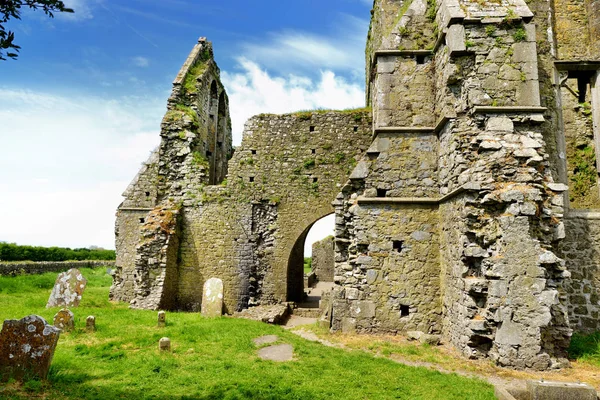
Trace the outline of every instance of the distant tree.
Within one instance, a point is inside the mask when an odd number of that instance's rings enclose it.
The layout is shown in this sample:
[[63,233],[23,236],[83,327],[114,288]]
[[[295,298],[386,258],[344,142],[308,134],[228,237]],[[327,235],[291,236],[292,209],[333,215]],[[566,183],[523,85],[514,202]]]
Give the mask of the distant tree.
[[32,9],[39,9],[43,10],[45,14],[52,18],[54,17],[54,12],[61,12],[74,13],[73,9],[66,7],[63,1],[57,0],[0,0],[0,60],[6,60],[7,58],[17,59],[20,46],[14,44],[14,32],[5,30],[5,24],[11,19],[21,19],[22,7],[28,7]]

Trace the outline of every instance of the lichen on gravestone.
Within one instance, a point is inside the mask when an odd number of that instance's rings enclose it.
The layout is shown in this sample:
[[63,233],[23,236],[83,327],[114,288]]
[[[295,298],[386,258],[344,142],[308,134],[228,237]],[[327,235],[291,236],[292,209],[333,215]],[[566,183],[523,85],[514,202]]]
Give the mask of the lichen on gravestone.
[[71,269],[67,271],[60,273],[57,278],[47,304],[46,308],[61,306],[66,307],[78,307],[87,284],[87,281],[78,269]]
[[47,323],[42,317],[35,315],[29,315],[20,320],[5,320],[0,335],[0,381],[6,381],[10,379],[15,379],[21,381],[31,379],[45,379],[48,373],[60,333],[59,329]]
[[68,309],[64,308],[59,311],[54,317],[54,326],[58,328],[62,331],[69,332],[74,330],[74,314]]

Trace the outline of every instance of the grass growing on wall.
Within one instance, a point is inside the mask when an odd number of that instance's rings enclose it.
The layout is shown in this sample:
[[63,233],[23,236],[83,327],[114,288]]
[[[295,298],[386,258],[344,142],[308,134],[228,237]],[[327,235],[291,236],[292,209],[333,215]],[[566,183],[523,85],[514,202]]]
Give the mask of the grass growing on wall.
[[[57,399],[353,399],[453,399],[494,400],[492,387],[482,381],[399,364],[358,351],[347,351],[307,341],[279,327],[251,321],[226,318],[206,319],[195,313],[167,313],[167,327],[156,328],[156,312],[129,309],[127,304],[113,304],[107,301],[111,278],[102,270],[83,269],[83,274],[89,280],[80,308],[74,308],[76,331],[61,335],[47,382],[28,381],[23,385],[13,382],[0,387],[0,398],[22,399],[34,397]],[[50,321],[58,309],[45,309],[45,304],[57,274],[0,278],[0,319],[19,318],[29,314],[38,314]],[[295,360],[287,363],[275,363],[258,359],[252,339],[267,334],[277,334],[280,342],[292,344],[295,350]],[[173,353],[158,353],[158,340],[166,336],[172,340]],[[96,316],[98,332],[89,334],[84,332],[85,318],[89,315]]]

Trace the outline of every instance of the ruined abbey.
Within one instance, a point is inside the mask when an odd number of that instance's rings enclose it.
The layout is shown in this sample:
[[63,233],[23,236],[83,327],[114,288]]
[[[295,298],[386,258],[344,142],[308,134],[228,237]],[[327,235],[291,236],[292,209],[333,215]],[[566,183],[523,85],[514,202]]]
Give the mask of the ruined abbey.
[[572,332],[600,331],[600,189],[598,178],[600,146],[600,0],[375,0],[366,48],[366,109],[305,112],[283,115],[258,114],[246,123],[241,147],[232,148],[228,102],[210,42],[200,38],[176,78],[161,129],[161,143],[126,190],[116,217],[117,267],[110,296],[137,308],[199,311],[204,281],[214,277],[224,282],[224,312],[229,314],[250,307],[303,300],[303,247],[308,230],[318,219],[335,212],[335,252],[334,289],[324,297],[331,330],[362,333],[401,333],[413,330],[439,335],[469,358],[489,358],[502,366],[543,370],[562,367]]

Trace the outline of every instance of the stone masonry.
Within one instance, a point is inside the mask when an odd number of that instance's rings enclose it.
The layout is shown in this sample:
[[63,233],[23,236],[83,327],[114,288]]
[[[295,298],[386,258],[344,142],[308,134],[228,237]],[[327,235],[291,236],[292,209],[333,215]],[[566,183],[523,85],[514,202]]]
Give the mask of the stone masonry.
[[161,132],[161,143],[126,191],[116,221],[117,262],[111,299],[130,302],[133,307],[200,311],[202,304],[202,286],[210,277],[223,281],[223,312],[231,314],[250,307],[302,300],[303,248],[308,229],[321,217],[335,212],[333,291],[328,300],[332,331],[365,333],[404,333],[411,330],[440,336],[470,358],[490,358],[501,366],[542,370],[563,367],[572,331],[590,332],[600,329],[600,216],[600,191],[597,160],[600,153],[600,15],[597,0],[550,3],[541,0],[484,2],[460,0],[375,0],[366,48],[366,109],[254,116],[246,123],[242,144],[233,151],[227,99],[209,41],[199,40],[175,81]]
[[312,244],[312,270],[317,277],[317,280],[323,282],[333,282],[334,278],[334,269],[335,265],[334,256],[334,240],[333,236],[329,236],[319,241]]

